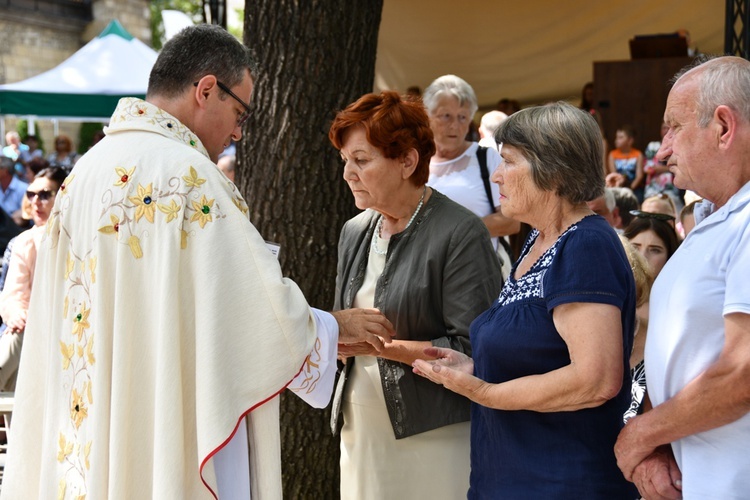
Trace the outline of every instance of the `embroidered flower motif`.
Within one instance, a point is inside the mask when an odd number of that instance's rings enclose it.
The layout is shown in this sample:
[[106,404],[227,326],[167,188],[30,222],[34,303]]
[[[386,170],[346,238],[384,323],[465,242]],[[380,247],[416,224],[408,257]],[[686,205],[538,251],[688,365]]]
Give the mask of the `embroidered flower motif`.
[[83,305],[79,314],[74,317],[73,322],[73,334],[77,336],[79,343],[82,339],[82,336],[86,329],[90,327],[88,320],[90,313],[90,309],[88,309]]
[[73,442],[68,442],[61,431],[59,434],[58,446],[59,444],[58,450],[57,459],[59,463],[62,463],[68,455],[70,455],[73,451]]
[[206,182],[207,179],[199,178],[196,170],[191,165],[190,170],[190,174],[182,177],[187,187],[199,187]]
[[67,318],[68,311],[69,305],[69,297],[66,295],[63,306],[63,318]]
[[66,487],[67,486],[65,478],[61,478],[58,484],[58,500],[64,500],[65,497]]
[[185,249],[187,246],[187,242],[188,234],[185,230],[181,230],[181,249]]
[[139,184],[137,190],[137,196],[132,196],[128,199],[137,206],[136,210],[135,219],[137,223],[144,216],[150,223],[154,223],[154,216],[156,205],[153,201],[152,196],[153,187],[151,182],[146,188]]
[[112,214],[110,216],[111,225],[107,226],[103,226],[98,229],[98,231],[107,234],[116,234],[117,238],[119,238],[120,221],[118,217]]
[[125,168],[119,167],[114,168],[118,178],[119,179],[115,182],[114,186],[119,186],[123,187],[127,185],[134,172],[136,167],[131,168],[130,170],[126,170]]
[[137,260],[143,257],[143,252],[140,244],[140,240],[137,236],[133,235],[128,239],[128,244],[132,254]]
[[74,352],[74,344],[69,345],[59,340],[60,348],[63,357],[62,366],[62,370],[67,370],[70,366]]
[[89,261],[89,266],[91,277],[91,282],[93,285],[96,281],[96,275],[95,271],[96,267],[97,259],[96,257],[92,257]]
[[178,217],[179,212],[182,207],[175,202],[174,200],[170,200],[170,205],[160,204],[157,205],[158,209],[166,215],[166,223],[170,222]]
[[249,208],[247,206],[242,200],[241,198],[237,197],[236,197],[232,199],[234,203],[237,207],[243,214],[247,214],[249,212]]
[[83,421],[88,415],[88,410],[83,398],[83,395],[79,393],[77,389],[73,389],[72,395],[71,414],[71,419],[78,430]]
[[201,228],[204,228],[206,223],[211,222],[213,219],[211,212],[211,208],[214,203],[214,199],[208,200],[205,195],[202,195],[200,201],[192,201],[192,207],[195,211],[189,222],[198,222]]
[[84,448],[84,450],[85,466],[87,470],[90,469],[90,463],[89,459],[92,443],[92,441],[88,441],[90,442],[87,442]]
[[64,276],[64,279],[67,281],[69,278],[74,269],[75,263],[72,257],[72,254],[69,252],[67,256],[66,263],[66,268]]

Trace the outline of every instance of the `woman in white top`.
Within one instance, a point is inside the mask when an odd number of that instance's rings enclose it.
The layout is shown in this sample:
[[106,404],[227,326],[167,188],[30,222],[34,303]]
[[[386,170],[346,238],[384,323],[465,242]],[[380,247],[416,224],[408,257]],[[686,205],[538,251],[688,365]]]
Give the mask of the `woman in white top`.
[[[489,183],[492,199],[488,197],[482,177],[478,155],[479,143],[466,140],[471,121],[478,108],[476,96],[471,86],[464,80],[454,75],[446,75],[434,80],[424,92],[423,99],[434,136],[436,151],[430,162],[429,185],[470,210],[482,219],[489,230],[495,244],[497,237],[513,234],[519,231],[520,223],[503,216],[499,204],[499,193],[497,184]],[[486,161],[489,177],[501,162],[499,152],[490,148],[486,148]]]

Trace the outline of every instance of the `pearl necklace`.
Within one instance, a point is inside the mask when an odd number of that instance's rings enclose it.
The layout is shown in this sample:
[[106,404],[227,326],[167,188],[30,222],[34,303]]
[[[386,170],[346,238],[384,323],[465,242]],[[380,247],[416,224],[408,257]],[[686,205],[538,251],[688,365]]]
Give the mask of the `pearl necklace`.
[[[377,245],[377,239],[382,235],[383,216],[381,215],[376,226],[375,230],[373,234],[371,245],[372,251],[379,255],[386,255],[388,250],[384,251],[380,250]],[[410,227],[416,216],[420,210],[423,204],[426,192],[426,186],[425,186],[417,206],[404,229],[404,231]]]

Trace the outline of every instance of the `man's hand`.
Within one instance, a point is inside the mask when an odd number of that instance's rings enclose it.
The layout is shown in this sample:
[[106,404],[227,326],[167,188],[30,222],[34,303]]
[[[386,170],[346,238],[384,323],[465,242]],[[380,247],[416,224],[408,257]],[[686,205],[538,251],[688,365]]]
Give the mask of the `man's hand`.
[[390,343],[395,333],[392,323],[377,309],[346,309],[331,313],[336,320],[339,326],[339,344],[355,344],[364,342],[368,344],[378,353],[382,351],[385,343]]
[[643,498],[647,500],[676,500],[682,497],[681,473],[675,460],[670,445],[664,445],[659,448],[640,463],[633,472],[633,480]]
[[627,481],[633,481],[633,471],[640,463],[655,451],[656,447],[648,443],[644,443],[640,431],[640,426],[643,416],[632,418],[622,429],[615,444],[614,450],[617,459],[617,463]]
[[353,344],[348,344],[338,343],[338,357],[343,358],[358,356],[378,356],[381,352],[372,345],[366,342],[361,342]]

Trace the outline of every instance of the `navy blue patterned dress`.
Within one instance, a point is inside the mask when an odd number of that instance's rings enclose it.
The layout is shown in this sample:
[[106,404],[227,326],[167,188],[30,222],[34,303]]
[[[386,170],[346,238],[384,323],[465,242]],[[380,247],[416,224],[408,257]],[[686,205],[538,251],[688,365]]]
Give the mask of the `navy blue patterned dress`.
[[[586,217],[566,230],[525,275],[516,281],[513,277],[517,263],[496,304],[477,318],[470,327],[476,376],[491,383],[499,383],[526,376],[546,373],[570,364],[567,346],[556,330],[553,321],[553,309],[560,304],[582,302],[610,304],[620,308],[623,328],[623,385],[617,396],[599,407],[567,412],[501,411],[472,404],[470,499],[632,499],[638,497],[635,487],[624,479],[616,464],[613,447],[622,425],[622,416],[630,402],[629,355],[631,351],[635,317],[635,288],[631,269],[619,238],[602,217],[593,215]],[[521,257],[526,255],[538,235],[535,229],[529,236]]]

